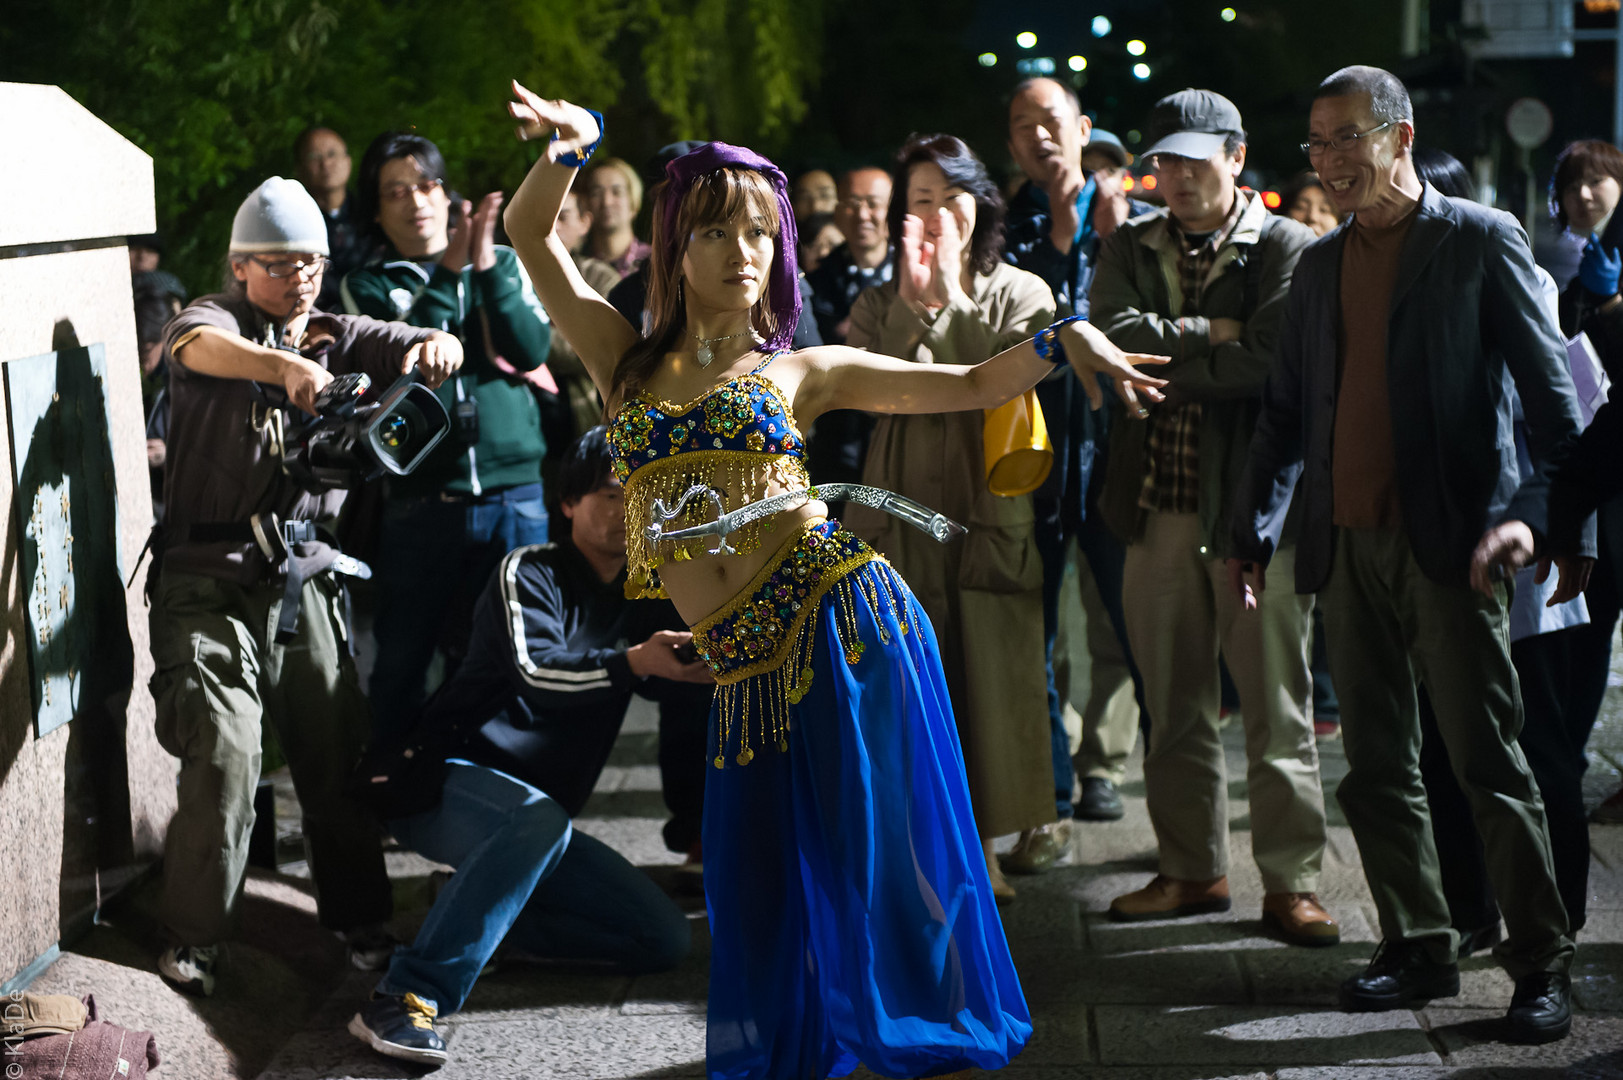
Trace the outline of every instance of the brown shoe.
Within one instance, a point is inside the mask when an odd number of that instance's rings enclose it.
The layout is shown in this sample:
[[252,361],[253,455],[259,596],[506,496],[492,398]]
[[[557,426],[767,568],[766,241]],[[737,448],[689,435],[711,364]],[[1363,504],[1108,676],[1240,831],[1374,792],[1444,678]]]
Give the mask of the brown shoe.
[[1140,890],[1117,897],[1110,905],[1109,915],[1112,920],[1124,922],[1179,918],[1199,914],[1228,911],[1231,904],[1226,876],[1204,881],[1185,881],[1157,875],[1149,884]]
[[1294,893],[1271,893],[1266,895],[1263,902],[1262,923],[1274,930],[1289,943],[1309,947],[1333,946],[1340,942],[1339,925],[1321,906],[1315,894],[1310,892]]

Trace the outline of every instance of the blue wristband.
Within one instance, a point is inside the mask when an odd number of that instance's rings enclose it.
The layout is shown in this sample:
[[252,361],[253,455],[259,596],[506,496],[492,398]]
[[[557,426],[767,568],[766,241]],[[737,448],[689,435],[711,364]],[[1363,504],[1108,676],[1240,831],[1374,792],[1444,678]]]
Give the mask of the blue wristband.
[[[604,136],[604,119],[601,113],[590,109],[586,109],[595,119],[599,127],[599,138],[583,151],[572,151],[560,155],[554,160],[559,164],[577,168],[584,167],[601,144]],[[554,132],[553,141],[557,141],[558,133]]]
[[1073,322],[1085,320],[1085,316],[1072,316],[1057,321],[1036,334],[1033,339],[1033,344],[1038,357],[1053,364],[1057,367],[1068,365],[1068,360],[1063,345],[1058,334],[1063,327]]

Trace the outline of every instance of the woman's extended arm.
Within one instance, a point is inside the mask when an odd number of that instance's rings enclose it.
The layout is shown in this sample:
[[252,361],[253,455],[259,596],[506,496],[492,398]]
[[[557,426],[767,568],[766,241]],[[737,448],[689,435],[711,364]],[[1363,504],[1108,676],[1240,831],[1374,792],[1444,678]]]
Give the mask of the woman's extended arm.
[[[843,346],[825,346],[794,354],[806,372],[795,395],[794,409],[803,424],[831,409],[851,409],[900,414],[947,412],[996,407],[1030,388],[1053,370],[1053,363],[1040,357],[1030,338],[976,365],[920,365]],[[1159,402],[1164,381],[1139,371],[1134,365],[1166,363],[1167,357],[1122,352],[1100,331],[1085,321],[1072,321],[1059,330],[1060,344],[1095,409],[1104,403],[1096,375],[1111,378],[1130,410],[1139,410],[1137,394]]]
[[579,168],[557,163],[558,156],[591,147],[601,135],[596,120],[583,108],[561,101],[545,101],[515,82],[512,89],[517,100],[508,104],[509,113],[519,122],[519,139],[535,139],[556,131],[557,137],[530,171],[510,201],[502,218],[513,246],[521,258],[540,299],[559,331],[571,342],[601,394],[608,399],[613,372],[621,356],[638,339],[638,332],[580,276],[572,257],[554,231],[557,215]]

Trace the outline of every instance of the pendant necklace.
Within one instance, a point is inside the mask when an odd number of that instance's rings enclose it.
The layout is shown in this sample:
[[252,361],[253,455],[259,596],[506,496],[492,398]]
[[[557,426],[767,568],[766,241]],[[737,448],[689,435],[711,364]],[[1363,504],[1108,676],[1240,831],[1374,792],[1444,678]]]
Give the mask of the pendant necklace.
[[719,343],[738,338],[749,337],[759,340],[753,329],[742,332],[713,338],[704,338],[694,334],[695,340],[700,343],[696,355],[697,361],[701,368],[707,367],[715,360],[715,352],[713,346]]

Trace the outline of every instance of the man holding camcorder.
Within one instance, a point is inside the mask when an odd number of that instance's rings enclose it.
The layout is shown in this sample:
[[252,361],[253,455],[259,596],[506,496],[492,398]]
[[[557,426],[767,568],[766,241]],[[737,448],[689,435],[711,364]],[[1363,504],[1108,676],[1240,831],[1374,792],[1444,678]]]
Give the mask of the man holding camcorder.
[[[149,587],[157,735],[164,748],[181,759],[179,802],[165,845],[163,918],[175,942],[159,959],[160,975],[181,990],[212,993],[218,948],[242,884],[259,772],[262,719],[272,722],[298,791],[322,924],[342,935],[358,968],[381,967],[393,944],[381,928],[392,906],[376,825],[341,793],[368,733],[369,711],[346,646],[343,593],[334,573],[366,574],[365,566],[341,554],[326,527],[341,509],[348,484],[375,472],[406,472],[449,426],[434,397],[399,380],[414,368],[427,387],[436,387],[463,362],[460,342],[445,333],[312,310],[329,253],[325,225],[317,204],[297,182],[274,177],[246,199],[233,221],[228,291],[199,299],[176,315],[165,330],[172,409],[165,480],[167,519],[154,538],[155,560]],[[376,409],[353,410],[366,383],[352,374],[393,385]]]

